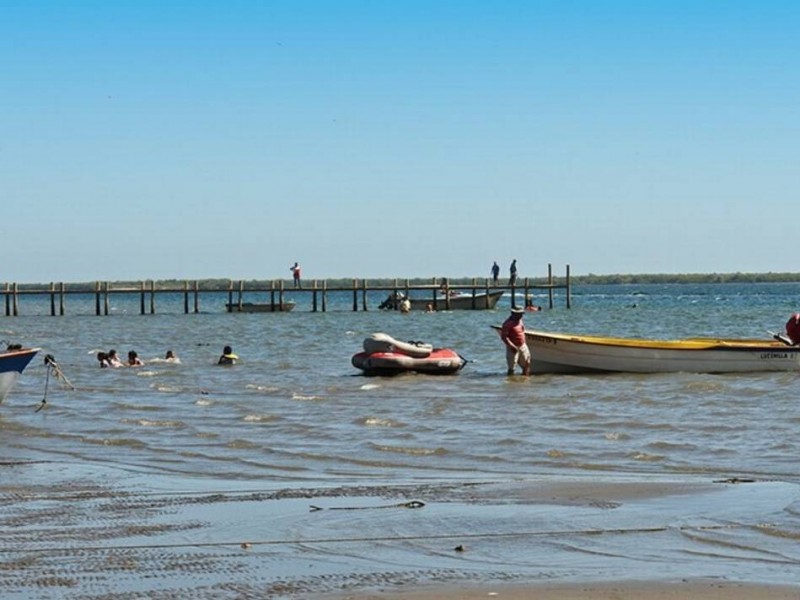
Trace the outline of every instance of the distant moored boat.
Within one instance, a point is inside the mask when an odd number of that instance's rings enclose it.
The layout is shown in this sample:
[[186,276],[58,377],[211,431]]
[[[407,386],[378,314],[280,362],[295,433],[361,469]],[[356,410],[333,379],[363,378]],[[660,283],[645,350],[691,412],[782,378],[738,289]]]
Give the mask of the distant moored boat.
[[295,304],[292,300],[287,302],[279,303],[253,303],[249,302],[237,303],[226,303],[227,312],[259,313],[270,312],[288,312],[294,309]]
[[[436,310],[472,310],[493,309],[505,291],[499,290],[487,293],[478,293],[474,295],[470,293],[452,292],[448,298],[444,293],[437,294],[435,305],[433,298],[408,298],[411,310],[418,311],[426,311],[429,305]],[[391,294],[378,308],[397,310],[404,296]]]

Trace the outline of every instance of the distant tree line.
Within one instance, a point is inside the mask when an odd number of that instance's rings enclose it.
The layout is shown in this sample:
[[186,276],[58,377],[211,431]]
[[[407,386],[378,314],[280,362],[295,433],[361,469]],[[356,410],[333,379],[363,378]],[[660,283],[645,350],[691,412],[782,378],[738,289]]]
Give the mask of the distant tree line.
[[784,283],[800,281],[800,273],[737,273],[685,274],[627,274],[599,275],[591,274],[579,276],[574,276],[570,279],[573,284],[643,284],[694,283],[698,284],[719,283]]

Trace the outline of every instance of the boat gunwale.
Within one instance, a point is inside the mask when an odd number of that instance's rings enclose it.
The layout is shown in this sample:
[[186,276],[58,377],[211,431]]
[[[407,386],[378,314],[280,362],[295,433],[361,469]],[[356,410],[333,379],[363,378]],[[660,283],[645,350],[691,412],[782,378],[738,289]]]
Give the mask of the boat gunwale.
[[15,356],[20,356],[29,354],[34,355],[42,350],[40,348],[21,348],[17,349],[11,350],[6,350],[0,351],[0,358],[3,358]]
[[552,333],[525,329],[526,339],[539,337],[545,340],[551,340],[589,346],[599,346],[638,349],[694,351],[779,351],[793,353],[800,353],[800,346],[789,346],[777,340],[739,339],[725,338],[689,338],[673,340],[650,339],[644,338],[624,338],[618,337],[575,334]]

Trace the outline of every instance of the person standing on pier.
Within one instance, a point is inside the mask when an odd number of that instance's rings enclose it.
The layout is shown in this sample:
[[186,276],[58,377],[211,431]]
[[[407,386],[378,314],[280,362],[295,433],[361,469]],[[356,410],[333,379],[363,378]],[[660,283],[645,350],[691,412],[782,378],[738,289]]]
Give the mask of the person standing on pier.
[[492,281],[494,286],[497,286],[499,282],[500,267],[496,261],[494,261],[491,270]]
[[526,311],[522,308],[511,308],[511,314],[504,322],[500,331],[500,337],[506,347],[507,375],[513,375],[516,365],[520,366],[524,375],[530,375],[531,355],[526,343],[524,325],[521,319]]
[[513,258],[510,268],[509,286],[515,286],[517,277],[517,260]]
[[301,269],[299,263],[295,262],[293,266],[289,268],[293,274],[294,288],[302,288],[301,281]]

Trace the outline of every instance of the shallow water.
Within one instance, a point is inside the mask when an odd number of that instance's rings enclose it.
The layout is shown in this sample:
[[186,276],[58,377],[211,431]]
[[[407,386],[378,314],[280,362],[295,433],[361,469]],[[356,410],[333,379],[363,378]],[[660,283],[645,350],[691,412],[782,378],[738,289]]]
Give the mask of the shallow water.
[[[495,311],[419,313],[350,312],[351,297],[333,298],[330,313],[310,313],[310,300],[299,297],[296,311],[283,314],[227,314],[206,302],[205,313],[182,315],[182,297],[159,302],[158,315],[138,315],[138,299],[119,299],[108,317],[93,317],[93,297],[69,308],[67,317],[48,317],[49,304],[26,302],[27,316],[0,319],[0,337],[51,352],[75,388],[73,392],[50,380],[46,409],[36,412],[44,393],[45,369],[37,357],[1,408],[3,532],[54,494],[87,492],[75,502],[75,524],[84,533],[70,545],[131,544],[130,534],[94,535],[90,526],[92,496],[107,510],[118,494],[164,494],[182,498],[160,531],[133,538],[141,546],[250,538],[247,523],[266,501],[281,518],[253,532],[265,540],[367,538],[361,543],[266,545],[276,562],[259,579],[262,591],[284,582],[286,594],[330,591],[332,581],[368,584],[432,578],[601,578],[628,573],[634,564],[641,573],[775,581],[777,572],[788,573],[787,584],[798,581],[799,418],[795,373],[505,377],[503,348],[491,327],[505,318],[509,298]],[[780,330],[794,307],[800,285],[731,285],[679,286],[590,286],[574,289],[571,311],[557,297],[555,309],[526,315],[528,329],[667,338],[698,336],[765,337],[767,330]],[[454,348],[471,361],[456,377],[362,377],[349,363],[364,337],[375,331]],[[596,500],[593,485],[625,481],[648,485],[661,482],[699,486],[688,495]],[[185,585],[218,598],[220,579],[235,578],[212,569],[204,584],[167,577],[152,587],[133,576],[121,589],[153,594]],[[535,482],[580,482],[579,503],[559,495],[550,503],[515,492]],[[426,502],[422,510],[321,511],[325,520],[309,509],[322,497],[339,504],[390,505],[413,498]],[[99,369],[93,354],[114,347],[124,355],[132,348],[148,363],[139,369]],[[140,499],[114,511],[133,528],[155,525]],[[75,585],[54,585],[64,596],[85,597],[108,592],[108,586],[85,587],[88,576],[72,575]],[[452,555],[452,546],[472,533],[479,536],[481,552]],[[226,343],[243,359],[233,368],[213,364]],[[238,549],[226,568],[247,570],[258,565],[251,552],[242,564]],[[637,534],[586,536],[591,528],[637,530]],[[34,586],[21,580],[4,591],[27,598]],[[245,504],[229,495],[255,492],[265,496]],[[168,348],[179,354],[180,365],[159,361]],[[756,480],[756,484],[713,484],[731,478]],[[485,485],[499,485],[501,491],[476,498]],[[530,535],[511,539],[502,534],[522,531]],[[681,529],[695,522],[712,529]],[[196,493],[208,502],[189,503]]]

